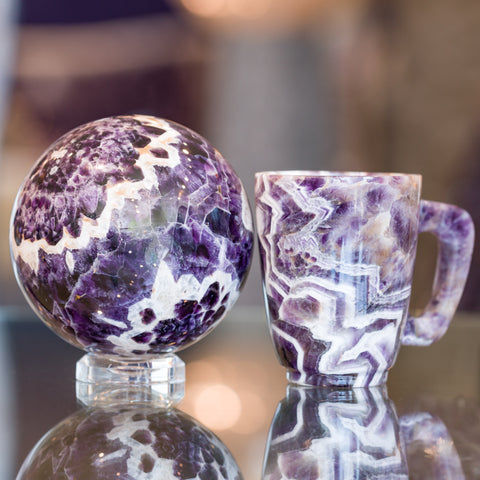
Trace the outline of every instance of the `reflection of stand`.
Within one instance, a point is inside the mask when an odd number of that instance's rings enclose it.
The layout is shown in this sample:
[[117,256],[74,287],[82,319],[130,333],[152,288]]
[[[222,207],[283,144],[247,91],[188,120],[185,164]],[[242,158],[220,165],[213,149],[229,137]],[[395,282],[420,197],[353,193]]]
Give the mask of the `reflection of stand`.
[[185,364],[179,357],[173,354],[167,354],[160,357],[143,359],[120,359],[91,353],[85,355],[77,362],[76,371],[76,387],[77,399],[86,406],[109,406],[121,404],[147,404],[164,407],[168,407],[178,403],[184,398],[185,370]]

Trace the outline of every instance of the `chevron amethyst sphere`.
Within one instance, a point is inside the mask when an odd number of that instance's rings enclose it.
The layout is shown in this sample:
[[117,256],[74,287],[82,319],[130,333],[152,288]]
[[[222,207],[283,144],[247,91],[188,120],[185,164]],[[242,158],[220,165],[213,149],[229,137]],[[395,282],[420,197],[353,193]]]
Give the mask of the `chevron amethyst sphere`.
[[125,356],[171,352],[185,347],[208,333],[234,304],[248,272],[253,246],[253,230],[251,213],[242,183],[226,160],[201,136],[181,125],[153,117],[136,115],[105,118],[76,128],[56,141],[37,162],[19,191],[12,214],[10,241],[14,267],[17,279],[32,307],[50,328],[70,343],[93,353],[113,353]]

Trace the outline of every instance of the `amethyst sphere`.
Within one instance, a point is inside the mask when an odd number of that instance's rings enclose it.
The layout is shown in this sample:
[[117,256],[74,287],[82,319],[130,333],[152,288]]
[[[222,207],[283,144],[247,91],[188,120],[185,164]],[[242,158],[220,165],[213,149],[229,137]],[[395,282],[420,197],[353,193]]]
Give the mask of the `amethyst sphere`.
[[242,183],[228,162],[200,135],[179,124],[150,116],[134,115],[105,118],[83,125],[67,133],[52,145],[36,163],[19,191],[13,210],[10,231],[10,244],[16,277],[32,307],[48,326],[67,341],[89,352],[130,356],[155,354],[176,351],[196,341],[210,331],[233,305],[246,278],[251,260],[253,244],[252,216]]

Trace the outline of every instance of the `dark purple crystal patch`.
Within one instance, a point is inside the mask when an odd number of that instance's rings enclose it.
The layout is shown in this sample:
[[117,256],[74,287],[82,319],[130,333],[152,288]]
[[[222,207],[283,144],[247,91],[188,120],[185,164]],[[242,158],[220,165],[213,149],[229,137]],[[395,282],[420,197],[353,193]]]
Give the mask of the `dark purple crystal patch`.
[[19,191],[12,217],[10,240],[14,267],[18,281],[31,305],[48,326],[69,342],[88,351],[123,355],[154,354],[178,350],[197,340],[213,328],[233,305],[246,278],[252,256],[253,238],[252,216],[242,183],[226,160],[201,136],[181,125],[153,117],[136,115],[106,118],[78,127],[56,141],[37,162]]

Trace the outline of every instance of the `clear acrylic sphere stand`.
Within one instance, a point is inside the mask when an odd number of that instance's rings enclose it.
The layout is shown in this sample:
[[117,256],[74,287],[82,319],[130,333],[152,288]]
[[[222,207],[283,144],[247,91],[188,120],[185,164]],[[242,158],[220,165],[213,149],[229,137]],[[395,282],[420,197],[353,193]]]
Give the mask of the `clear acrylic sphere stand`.
[[159,357],[147,359],[124,359],[114,358],[104,355],[88,353],[79,360],[76,365],[76,396],[81,403],[87,406],[109,406],[117,404],[147,404],[168,407],[178,404],[184,398],[185,382],[185,363],[176,354],[166,354]]

